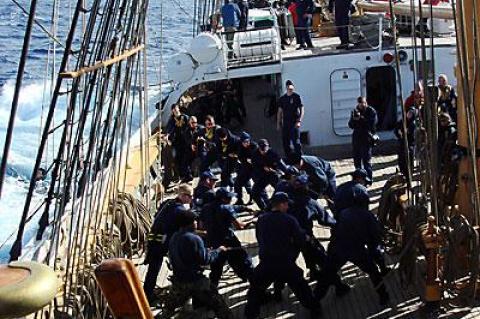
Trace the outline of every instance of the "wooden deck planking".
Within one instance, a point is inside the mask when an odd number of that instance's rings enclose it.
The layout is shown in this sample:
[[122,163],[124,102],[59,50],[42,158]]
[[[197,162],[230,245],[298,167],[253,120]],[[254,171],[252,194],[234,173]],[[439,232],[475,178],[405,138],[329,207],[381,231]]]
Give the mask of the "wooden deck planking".
[[[347,283],[354,286],[351,292],[342,298],[337,298],[332,287],[322,302],[324,319],[393,318],[424,318],[420,311],[422,303],[416,292],[409,288],[402,287],[398,271],[394,269],[386,281],[387,290],[391,298],[391,306],[384,309],[378,305],[378,297],[367,275],[349,263],[341,269],[341,276]],[[243,313],[246,302],[246,295],[248,288],[248,283],[243,282],[233,274],[232,270],[227,266],[220,282],[219,290],[231,308],[235,318],[243,318]],[[261,318],[308,318],[308,313],[299,303],[287,286],[284,290],[282,302],[272,302],[262,307]],[[396,156],[382,156],[373,158],[374,170],[374,184],[368,189],[372,194],[372,209],[377,207],[381,189],[388,177],[395,173]],[[236,231],[237,235],[252,257],[254,264],[258,265],[258,250],[254,229]],[[353,170],[353,163],[351,159],[337,160],[332,162],[337,172],[337,185],[351,179],[349,173]],[[445,314],[441,318],[480,318],[480,309],[468,309],[468,310]],[[324,246],[328,246],[329,229],[316,225],[314,232]],[[165,287],[169,284],[168,278],[170,271],[164,265],[157,281],[158,286]],[[143,265],[139,265],[140,278],[144,278],[146,267]],[[299,257],[297,263],[305,270],[303,258]],[[243,214],[241,218],[246,220],[250,218],[249,214]],[[206,314],[199,314],[197,318],[207,318]],[[395,261],[388,258],[388,264],[393,265]]]

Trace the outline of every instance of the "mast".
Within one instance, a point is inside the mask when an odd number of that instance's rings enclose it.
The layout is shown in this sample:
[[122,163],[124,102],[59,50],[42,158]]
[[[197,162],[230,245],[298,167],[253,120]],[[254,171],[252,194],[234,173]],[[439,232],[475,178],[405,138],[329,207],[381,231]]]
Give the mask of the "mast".
[[458,98],[457,104],[458,118],[458,143],[463,149],[465,155],[460,162],[458,179],[459,185],[456,197],[456,202],[459,206],[459,212],[464,215],[474,226],[479,224],[479,211],[478,176],[479,162],[477,158],[477,151],[480,145],[478,138],[478,132],[480,128],[480,75],[479,71],[480,65],[479,49],[480,45],[479,4],[477,0],[456,0],[456,23],[458,63],[456,67]]

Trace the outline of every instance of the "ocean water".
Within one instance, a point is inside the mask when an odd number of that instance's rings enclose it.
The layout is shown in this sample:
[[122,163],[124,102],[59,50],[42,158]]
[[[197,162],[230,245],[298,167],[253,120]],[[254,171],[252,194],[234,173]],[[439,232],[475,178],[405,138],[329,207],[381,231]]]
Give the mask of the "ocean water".
[[[8,160],[7,176],[0,202],[0,263],[8,261],[8,253],[19,223],[37,148],[39,143],[41,124],[48,105],[52,70],[47,68],[47,60],[52,47],[52,41],[38,27],[34,27],[16,119],[13,140]],[[159,84],[166,76],[166,70],[161,66],[174,54],[182,51],[187,47],[192,35],[193,14],[186,14],[193,11],[193,0],[162,0],[150,2],[148,13],[148,76],[150,85]],[[17,70],[21,52],[27,16],[10,0],[0,0],[0,33],[2,37],[0,44],[0,146],[3,151],[13,95]],[[75,5],[76,0],[59,0],[58,39],[64,39],[68,31],[72,9]],[[36,19],[49,30],[52,26],[53,1],[38,1]],[[150,93],[151,110],[161,96],[160,86],[152,86]],[[28,224],[24,239],[25,244],[35,233],[37,221],[35,217]],[[55,151],[55,146],[52,140],[47,147],[45,158],[46,165],[50,163]],[[36,193],[31,207],[34,209],[43,200],[41,187]],[[59,124],[64,115],[64,108],[60,104],[54,121]],[[29,11],[29,0],[17,1]],[[62,50],[57,47],[57,58],[61,58]]]

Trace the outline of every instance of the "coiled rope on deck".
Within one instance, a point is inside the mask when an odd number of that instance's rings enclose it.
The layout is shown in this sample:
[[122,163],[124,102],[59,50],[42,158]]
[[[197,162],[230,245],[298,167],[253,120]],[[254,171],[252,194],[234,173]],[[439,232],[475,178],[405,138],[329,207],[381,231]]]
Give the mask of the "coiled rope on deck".
[[130,194],[126,193],[119,193],[115,200],[111,200],[109,206],[109,214],[113,214],[113,223],[120,231],[120,237],[123,253],[129,258],[144,252],[144,245],[147,240],[147,236],[151,226],[152,218],[149,212],[143,203]]

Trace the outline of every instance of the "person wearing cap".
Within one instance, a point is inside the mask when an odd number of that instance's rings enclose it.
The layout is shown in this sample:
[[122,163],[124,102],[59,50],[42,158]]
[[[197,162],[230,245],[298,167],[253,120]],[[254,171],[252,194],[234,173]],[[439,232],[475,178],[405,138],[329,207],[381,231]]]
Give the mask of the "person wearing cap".
[[234,190],[237,195],[237,205],[244,205],[243,196],[243,188],[245,188],[250,197],[249,203],[251,202],[252,198],[251,194],[252,188],[251,180],[253,175],[253,165],[252,163],[254,154],[258,149],[258,144],[252,140],[250,135],[246,132],[241,132],[239,136],[239,140],[237,143],[237,151],[239,166],[238,165],[237,175],[234,184]]
[[265,138],[258,141],[259,148],[254,154],[252,159],[254,184],[252,190],[252,195],[253,199],[258,206],[260,210],[264,210],[267,206],[268,202],[268,196],[265,188],[269,185],[275,187],[279,181],[279,172],[285,172],[287,168],[283,161],[278,154],[269,147],[269,143]]
[[178,105],[174,103],[171,110],[171,115],[167,124],[166,130],[168,139],[171,143],[174,151],[175,165],[178,174],[183,182],[188,181],[189,176],[187,176],[187,172],[185,168],[187,164],[186,159],[186,154],[185,150],[187,145],[183,134],[188,125],[188,116],[182,113]]
[[153,301],[153,291],[155,287],[157,278],[162,266],[163,259],[168,253],[169,242],[172,236],[178,229],[176,222],[177,215],[185,211],[185,205],[190,205],[192,201],[193,189],[189,184],[180,184],[177,190],[177,197],[173,200],[166,201],[159,209],[155,215],[150,232],[148,235],[147,252],[144,263],[148,265],[147,273],[145,278],[144,289],[146,296],[149,301]]
[[340,185],[337,189],[336,194],[334,198],[334,208],[333,212],[336,217],[340,214],[343,209],[349,208],[354,206],[363,208],[368,209],[370,203],[368,191],[366,187],[370,180],[367,173],[364,169],[356,169],[352,174],[352,180],[344,183]]
[[347,262],[351,262],[361,270],[367,274],[375,287],[378,295],[380,305],[384,306],[388,304],[389,296],[383,283],[383,277],[386,273],[381,273],[375,256],[377,247],[382,243],[382,229],[377,217],[365,207],[357,206],[353,206],[343,210],[337,219],[337,223],[333,231],[327,252],[327,261],[319,276],[323,280],[319,280],[314,292],[315,296],[320,300],[328,293],[329,286],[333,284],[332,279]]
[[237,214],[243,211],[250,211],[249,207],[238,205],[230,205],[235,194],[231,192],[225,187],[220,187],[216,192],[214,201],[204,206],[200,214],[201,228],[207,231],[206,242],[208,247],[216,248],[223,245],[229,248],[227,252],[218,258],[215,262],[211,264],[210,280],[213,287],[217,287],[223,271],[223,267],[227,261],[239,278],[245,281],[250,279],[253,269],[253,265],[251,259],[246,250],[242,248],[241,243],[235,234],[235,229],[242,229],[248,226],[250,223],[244,223],[238,219]]
[[[319,269],[324,268],[327,257],[325,250],[322,245],[315,237],[313,231],[313,225],[314,221],[323,226],[334,228],[336,224],[336,220],[313,198],[309,189],[309,177],[305,174],[297,176],[293,183],[293,189],[291,197],[293,202],[292,208],[288,211],[298,222],[300,226],[310,238],[306,245],[302,250],[302,254],[304,257],[307,268],[310,269],[310,279],[324,280],[319,275]],[[350,287],[342,282],[338,274],[333,281],[335,286],[337,296],[342,296],[350,291]]]
[[260,215],[256,227],[256,235],[259,247],[259,256],[260,262],[254,271],[252,280],[247,295],[247,303],[245,309],[245,314],[246,318],[257,318],[260,312],[261,302],[267,288],[274,282],[282,282],[287,283],[290,288],[303,306],[311,310],[313,315],[318,315],[321,310],[320,303],[314,300],[311,289],[303,276],[303,270],[296,263],[301,247],[305,246],[308,237],[302,229],[295,218],[287,213],[289,209],[289,197],[286,193],[280,192],[276,192],[271,199],[272,209]]
[[211,170],[203,171],[200,177],[199,182],[193,193],[193,203],[195,211],[200,212],[203,206],[213,201],[215,197],[215,193],[214,189],[218,179]]
[[286,169],[285,173],[275,187],[275,192],[284,192],[288,194],[289,196],[292,194],[294,187],[293,185],[298,175],[300,175],[300,171],[294,166],[293,165],[289,165]]
[[282,131],[282,140],[285,156],[289,156],[292,152],[291,146],[293,143],[294,152],[300,154],[302,153],[302,149],[300,139],[300,129],[304,114],[304,109],[300,95],[294,92],[295,88],[293,83],[287,86],[287,92],[279,99],[277,117],[277,130]]
[[188,124],[183,133],[186,145],[185,150],[186,163],[185,168],[186,171],[185,174],[188,177],[187,180],[191,180],[193,176],[192,172],[193,170],[192,168],[195,158],[199,156],[199,137],[201,137],[201,133],[204,129],[203,125],[199,125],[198,121],[196,116],[191,116],[189,119]]
[[197,138],[198,145],[198,153],[201,160],[200,169],[201,172],[208,170],[212,164],[218,160],[217,146],[218,142],[218,134],[221,127],[215,124],[215,120],[213,116],[207,115],[205,119],[205,125],[203,129],[201,129],[199,134]]
[[226,128],[220,128],[218,132],[218,136],[217,145],[216,144],[218,162],[221,169],[221,187],[233,186],[233,182],[232,173],[234,172],[238,157],[236,150],[239,140],[237,136],[233,134]]
[[[369,181],[369,177],[364,169],[357,169],[352,174],[352,180],[339,186],[334,202],[334,215],[337,220],[341,220],[341,217],[344,211],[348,209],[355,209],[363,211],[369,211],[369,206],[370,202],[368,190],[365,186]],[[383,245],[379,242],[378,244],[369,246],[370,254],[380,269],[382,274],[386,274],[389,270],[386,264]],[[382,228],[379,225],[378,228]]]
[[377,113],[374,108],[368,105],[365,97],[361,96],[357,100],[357,107],[352,111],[348,126],[353,130],[352,139],[352,146],[354,165],[356,169],[362,168],[366,170],[370,180],[372,180],[372,167],[371,162],[373,145],[377,122]]
[[183,211],[177,215],[177,223],[179,230],[173,234],[169,244],[169,258],[173,273],[171,286],[168,294],[165,298],[161,313],[158,318],[174,318],[176,308],[182,307],[189,298],[192,298],[203,305],[213,310],[218,318],[232,318],[232,313],[225,301],[216,291],[211,288],[208,278],[203,275],[203,267],[213,263],[227,250],[223,245],[213,250],[209,250],[204,247],[203,241],[195,232],[197,227],[195,219],[195,214],[190,211]]
[[327,161],[319,157],[297,154],[295,153],[290,156],[290,164],[294,166],[301,171],[305,171],[308,177],[312,190],[317,193],[317,197],[324,195],[328,199],[333,200],[336,192],[336,173],[330,162]]

